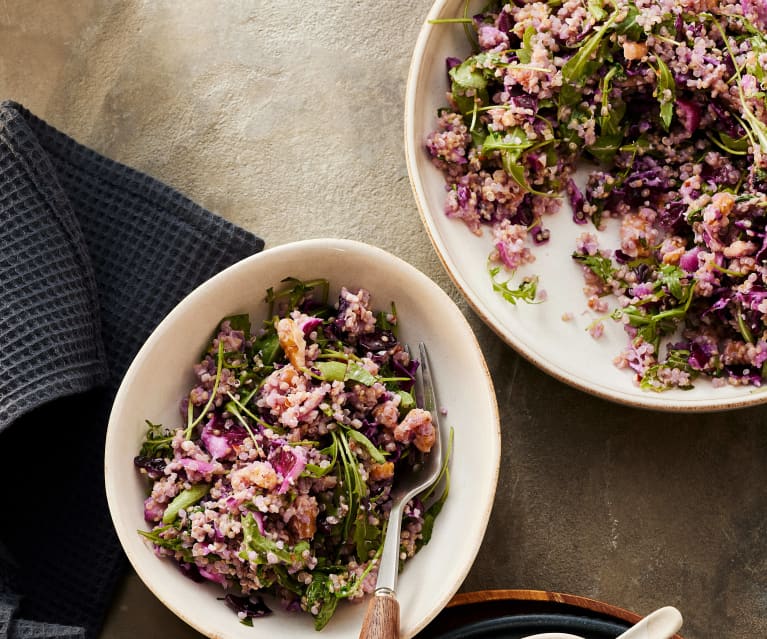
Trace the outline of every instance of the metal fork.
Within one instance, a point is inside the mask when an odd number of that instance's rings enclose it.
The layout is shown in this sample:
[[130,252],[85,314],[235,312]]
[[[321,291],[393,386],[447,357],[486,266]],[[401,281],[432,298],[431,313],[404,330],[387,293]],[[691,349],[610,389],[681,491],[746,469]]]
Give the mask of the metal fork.
[[392,507],[390,513],[383,546],[374,596],[370,602],[363,623],[359,639],[395,639],[399,637],[399,604],[396,597],[396,586],[398,574],[401,527],[404,508],[410,500],[433,485],[439,476],[442,464],[441,430],[433,381],[425,343],[419,343],[421,382],[423,394],[423,409],[430,411],[435,429],[435,441],[422,467],[404,476],[397,477],[392,492]]

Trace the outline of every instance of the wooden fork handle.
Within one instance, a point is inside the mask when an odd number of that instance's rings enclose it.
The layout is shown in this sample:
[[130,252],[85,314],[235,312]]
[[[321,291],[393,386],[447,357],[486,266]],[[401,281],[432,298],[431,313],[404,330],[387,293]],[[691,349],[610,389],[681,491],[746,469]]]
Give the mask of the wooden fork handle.
[[368,606],[360,634],[358,639],[399,639],[399,605],[395,593],[387,588],[383,588],[376,591]]

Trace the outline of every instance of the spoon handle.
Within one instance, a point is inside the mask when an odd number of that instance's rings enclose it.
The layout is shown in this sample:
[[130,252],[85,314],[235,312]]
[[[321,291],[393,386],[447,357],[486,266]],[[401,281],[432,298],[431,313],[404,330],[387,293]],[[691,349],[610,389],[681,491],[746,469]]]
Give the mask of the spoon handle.
[[646,616],[628,630],[619,636],[617,639],[669,639],[681,628],[683,621],[681,613],[674,606],[667,606],[658,609]]
[[395,593],[386,587],[376,590],[368,606],[360,634],[358,639],[399,639],[399,605]]

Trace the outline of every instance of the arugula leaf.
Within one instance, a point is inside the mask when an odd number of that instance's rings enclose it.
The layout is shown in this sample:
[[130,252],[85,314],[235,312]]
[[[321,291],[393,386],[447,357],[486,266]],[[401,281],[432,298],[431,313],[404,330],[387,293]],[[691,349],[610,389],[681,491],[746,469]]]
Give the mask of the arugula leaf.
[[714,144],[722,149],[726,152],[735,155],[747,155],[750,145],[749,135],[745,134],[741,137],[736,139],[720,131],[718,132],[707,132],[707,136]]
[[254,352],[259,353],[262,361],[265,366],[270,366],[274,363],[281,352],[278,336],[272,326],[272,330],[268,330],[265,334],[256,340],[254,344]]
[[[396,337],[397,323],[397,313],[395,303],[391,302],[391,311],[387,313],[381,310],[377,315],[376,325],[381,329],[391,331]],[[393,321],[388,321],[388,316],[393,316]]]
[[680,279],[687,278],[687,273],[677,266],[670,264],[663,264],[658,271],[660,276],[657,281],[667,289],[671,295],[680,301],[684,298],[686,293]]
[[[290,565],[298,564],[305,565],[307,560],[302,556],[306,551],[310,551],[310,543],[304,539],[293,546],[284,545],[280,547],[278,543],[261,534],[254,517],[250,512],[241,517],[241,521],[244,539],[243,543],[244,548],[239,554],[240,558],[255,564],[268,564],[267,554],[273,554],[281,561]],[[248,551],[253,551],[257,554],[254,560],[248,556]]]
[[186,509],[200,501],[207,495],[211,487],[209,484],[195,484],[179,493],[167,506],[162,518],[163,524],[171,524],[178,518],[180,509]]
[[268,287],[264,301],[270,304],[269,312],[269,316],[274,315],[274,305],[277,300],[284,298],[288,298],[288,309],[291,310],[299,306],[308,296],[308,294],[316,289],[320,289],[321,293],[318,302],[324,305],[327,304],[329,292],[329,280],[322,278],[318,278],[313,280],[303,281],[294,277],[287,277],[280,281],[288,285],[275,292],[273,287]]
[[538,278],[525,279],[516,289],[512,289],[509,285],[510,279],[504,282],[499,282],[495,279],[502,267],[500,266],[491,267],[488,262],[488,272],[490,276],[494,292],[500,293],[505,300],[515,306],[517,301],[521,300],[527,303],[537,303],[535,297],[536,297]]
[[374,525],[369,523],[366,514],[362,513],[355,522],[354,539],[357,557],[360,562],[364,562],[370,560],[370,553],[376,550],[381,546],[383,538],[383,533],[380,527]]
[[[303,584],[301,584],[289,574],[287,570],[284,566],[278,564],[274,564],[269,567],[274,576],[276,581],[285,589],[297,595],[301,596],[303,593]],[[259,578],[263,587],[264,581],[259,575]]]
[[743,337],[745,342],[753,345],[755,342],[752,332],[746,321],[742,307],[738,304],[734,313],[739,331]]
[[607,17],[607,12],[603,9],[603,0],[588,0],[588,10],[596,22],[600,22]]
[[372,386],[378,379],[359,363],[355,361],[350,361],[347,366],[344,381],[355,381],[363,384],[366,386]]
[[401,415],[407,412],[415,407],[415,400],[412,394],[403,390],[399,389],[394,391],[400,398],[399,410]]
[[350,447],[344,428],[340,428],[331,432],[332,438],[336,441],[338,449],[338,456],[341,472],[342,486],[346,496],[348,508],[343,524],[343,538],[348,539],[359,512],[361,500],[368,495],[367,485],[361,476],[357,459]]
[[161,424],[153,424],[150,420],[145,420],[148,427],[147,433],[141,447],[139,455],[145,457],[153,459],[155,458],[172,457],[173,453],[171,443],[174,437],[173,433],[163,428]]
[[661,337],[672,333],[680,321],[684,319],[694,297],[694,286],[687,285],[681,305],[672,308],[656,312],[649,311],[636,305],[631,305],[621,309],[617,309],[611,314],[612,318],[618,320],[625,316],[631,326],[637,329],[637,335],[645,341],[654,345],[656,353],[658,351]]
[[660,106],[660,117],[665,129],[669,129],[673,117],[676,92],[676,84],[673,76],[667,64],[659,57],[657,57],[657,69],[653,67],[655,72],[658,77],[653,95],[658,99]]
[[306,603],[306,609],[311,611],[316,608],[318,611],[314,621],[316,630],[322,630],[327,624],[334,613],[338,603],[338,599],[332,589],[332,583],[329,575],[324,575],[315,571],[313,575],[313,579],[307,588],[305,593]]
[[250,319],[248,314],[239,314],[230,316],[224,317],[219,324],[219,325],[216,335],[220,330],[224,322],[228,321],[232,330],[244,331],[246,340],[250,334],[251,326]]
[[451,426],[446,451],[441,470],[437,480],[421,497],[424,502],[428,501],[439,484],[444,480],[444,490],[438,499],[428,507],[425,513],[421,533],[421,538],[416,542],[417,550],[429,543],[431,538],[435,521],[437,517],[440,513],[448,497],[450,486],[450,480],[449,463],[452,456],[454,439],[454,430]]
[[611,95],[612,81],[616,76],[620,77],[624,76],[623,69],[620,65],[612,65],[600,82],[601,104],[600,114],[598,119],[602,135],[610,135],[614,136],[620,133],[621,140],[623,136],[623,130],[620,123],[624,116],[626,111],[626,104],[621,100],[616,103],[611,101]]
[[338,441],[333,437],[331,444],[326,448],[318,452],[323,455],[330,456],[331,458],[329,465],[324,467],[310,463],[307,463],[304,471],[314,477],[322,477],[328,474],[335,469],[338,457]]
[[362,433],[351,428],[346,428],[345,432],[349,438],[353,439],[364,447],[370,456],[376,463],[381,464],[386,463],[385,454],[381,451]]
[[325,362],[318,362],[314,365],[320,372],[323,379],[327,381],[345,381],[346,377],[347,365],[345,362],[335,361],[327,361]]
[[159,527],[155,527],[152,531],[137,530],[138,533],[155,545],[175,552],[183,553],[185,561],[191,562],[192,558],[190,549],[184,546],[184,542],[180,535],[172,537],[164,537],[162,534],[170,530],[179,530],[173,523]]
[[587,147],[588,152],[592,155],[599,161],[605,164],[610,164],[617,153],[620,150],[623,139],[623,131],[612,134],[604,134],[598,137],[595,142]]
[[488,82],[482,70],[477,68],[477,60],[476,56],[471,56],[465,60],[459,65],[450,69],[449,74],[454,83],[462,89],[482,89],[486,88]]
[[620,35],[626,35],[629,40],[634,41],[639,41],[641,38],[644,32],[641,26],[637,23],[637,19],[640,14],[640,11],[632,1],[628,5],[628,10],[624,19],[624,20],[617,24],[614,31]]
[[516,50],[517,57],[520,63],[525,64],[530,64],[532,59],[533,47],[532,42],[532,38],[536,33],[536,28],[533,26],[528,26],[524,33],[522,40],[522,47]]
[[[644,390],[651,390],[657,392],[661,392],[674,388],[679,388],[683,390],[689,390],[693,388],[692,381],[698,376],[698,372],[691,367],[688,361],[690,354],[689,350],[679,349],[669,350],[667,358],[664,362],[659,363],[648,368],[645,372],[640,382],[640,387]],[[659,374],[663,371],[673,370],[674,368],[690,374],[690,379],[688,384],[675,386],[662,381]]]
[[518,152],[514,150],[501,150],[502,165],[507,174],[526,192],[543,197],[558,197],[558,193],[554,192],[544,192],[532,188],[528,182],[525,167],[517,160]]
[[[562,77],[562,88],[560,92],[559,104],[560,110],[566,106],[572,106],[580,100],[582,88],[591,76],[596,67],[601,66],[601,58],[604,54],[599,52],[603,39],[617,18],[618,13],[616,10],[602,25],[599,29],[590,35],[581,45],[578,50],[563,66],[561,71]],[[595,55],[596,59],[592,59]]]
[[383,379],[372,374],[358,362],[353,360],[345,361],[332,361],[318,362],[315,365],[320,372],[322,378],[327,381],[354,381],[362,384],[366,386],[370,386]]
[[516,126],[504,133],[496,132],[490,132],[486,137],[481,151],[484,156],[490,151],[501,150],[512,152],[512,156],[516,161],[523,151],[531,148],[536,143],[529,139],[524,129],[520,126]]
[[761,84],[767,77],[764,69],[759,62],[760,57],[765,53],[767,53],[767,43],[763,34],[758,32],[749,39],[750,48],[754,53],[753,59],[754,63],[752,66],[746,67],[748,71],[755,76]]
[[573,253],[572,258],[586,266],[598,277],[607,284],[615,275],[616,271],[611,259],[598,254],[592,255]]

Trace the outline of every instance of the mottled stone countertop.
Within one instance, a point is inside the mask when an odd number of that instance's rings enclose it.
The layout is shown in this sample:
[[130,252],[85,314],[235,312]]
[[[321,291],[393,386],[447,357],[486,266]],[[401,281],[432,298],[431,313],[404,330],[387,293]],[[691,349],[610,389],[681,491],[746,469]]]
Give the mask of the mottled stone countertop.
[[[406,77],[413,44],[432,0],[318,0],[306,3],[109,0],[0,2],[0,95],[17,101],[86,145],[169,183],[199,203],[264,237],[269,248],[296,239],[330,236],[364,239],[404,258],[432,277],[459,303],[477,333],[493,376],[502,417],[503,449],[500,485],[485,542],[462,589],[515,588],[542,589],[584,595],[644,614],[661,605],[674,604],[685,614],[684,636],[690,639],[767,637],[767,408],[704,415],[673,415],[619,407],[563,385],[532,366],[486,328],[459,295],[432,248],[418,215],[408,180],[403,151],[403,107]],[[134,576],[129,576],[117,595],[101,638],[156,637],[185,638],[198,636],[163,608]]]

